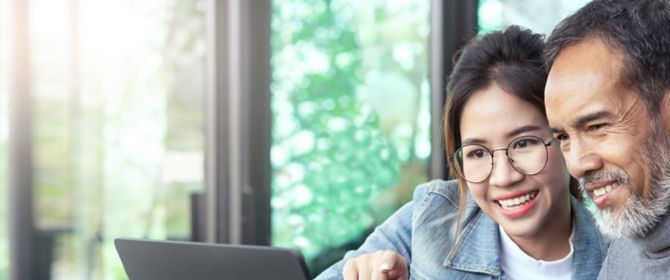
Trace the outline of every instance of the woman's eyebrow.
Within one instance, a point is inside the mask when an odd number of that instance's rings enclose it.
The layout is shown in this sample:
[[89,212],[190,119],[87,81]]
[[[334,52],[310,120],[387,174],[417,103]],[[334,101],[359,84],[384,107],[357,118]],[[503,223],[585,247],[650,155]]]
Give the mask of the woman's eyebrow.
[[527,126],[522,126],[515,129],[511,131],[507,134],[507,138],[511,138],[519,135],[523,133],[533,131],[537,131],[542,129],[544,128],[536,125],[525,125]]
[[461,141],[461,146],[469,145],[474,144],[485,145],[483,144],[488,143],[484,140],[479,138],[466,138]]
[[[533,125],[525,125],[527,126],[522,126],[515,129],[506,134],[506,138],[511,138],[519,135],[523,133],[532,131],[536,131],[546,128],[541,126]],[[461,141],[461,145],[477,144],[482,145],[486,144],[488,142],[487,141],[480,138],[466,138]]]

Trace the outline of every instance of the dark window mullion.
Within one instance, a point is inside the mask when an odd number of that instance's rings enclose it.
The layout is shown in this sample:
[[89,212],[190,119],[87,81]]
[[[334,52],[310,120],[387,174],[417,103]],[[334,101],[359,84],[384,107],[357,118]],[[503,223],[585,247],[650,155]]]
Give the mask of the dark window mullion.
[[431,111],[431,143],[432,149],[429,173],[429,178],[448,178],[448,171],[444,148],[443,125],[443,108],[446,97],[446,84],[453,67],[452,63],[454,55],[472,38],[477,34],[477,9],[478,1],[474,0],[458,1],[431,0],[431,36],[430,43],[431,51],[430,55]]
[[9,222],[10,266],[9,279],[13,280],[24,279],[33,279],[35,269],[34,264],[36,253],[33,247],[34,241],[34,226],[32,190],[33,186],[32,177],[33,164],[32,159],[32,121],[31,104],[32,100],[29,83],[30,79],[29,56],[29,22],[28,1],[20,0],[11,1],[12,10],[10,14],[13,28],[10,35],[9,92],[9,172]]
[[208,197],[207,241],[212,242],[255,244],[270,245],[270,210],[271,178],[270,155],[271,136],[270,85],[270,24],[271,0],[251,1],[237,0],[209,1],[211,14],[208,23],[210,30],[209,60],[211,64],[209,68],[208,116],[207,171]]

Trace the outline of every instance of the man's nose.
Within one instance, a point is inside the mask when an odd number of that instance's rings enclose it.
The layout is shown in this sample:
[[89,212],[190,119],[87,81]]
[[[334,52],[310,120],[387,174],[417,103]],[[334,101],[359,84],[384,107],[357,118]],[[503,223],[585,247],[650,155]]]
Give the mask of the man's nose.
[[603,165],[602,159],[596,150],[587,143],[583,141],[575,141],[573,139],[570,145],[570,150],[564,152],[564,156],[569,173],[576,178],[582,178],[587,172],[601,169]]

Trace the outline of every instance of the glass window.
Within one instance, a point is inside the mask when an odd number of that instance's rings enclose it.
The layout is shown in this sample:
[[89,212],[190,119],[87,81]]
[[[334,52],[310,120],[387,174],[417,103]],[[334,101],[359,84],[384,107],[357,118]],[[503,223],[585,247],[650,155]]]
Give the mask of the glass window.
[[8,230],[9,226],[8,211],[9,198],[8,189],[8,146],[7,148],[8,140],[8,93],[7,89],[8,85],[8,57],[7,53],[8,49],[8,16],[7,12],[8,8],[8,1],[0,1],[0,280],[8,279],[9,275],[9,243]]
[[205,1],[177,0],[169,1],[35,0],[30,2],[30,44],[31,88],[33,96],[34,202],[38,256],[47,266],[36,267],[40,275],[50,274],[53,279],[127,279],[113,244],[114,237],[132,237],[187,240],[191,238],[191,194],[204,191],[204,115],[203,100],[205,92]]
[[315,274],[343,256],[344,252],[357,247],[372,229],[396,209],[409,200],[416,185],[427,180],[428,159],[431,154],[429,129],[430,123],[429,85],[427,80],[430,1],[397,0],[393,1],[327,1],[273,0],[272,25],[272,101],[273,123],[271,156],[273,171],[271,204],[273,244],[300,248]]
[[512,24],[522,26],[530,29],[537,33],[549,35],[553,29],[555,25],[587,3],[590,0],[569,0],[547,1],[519,0],[480,0],[478,11],[479,34],[503,29]]

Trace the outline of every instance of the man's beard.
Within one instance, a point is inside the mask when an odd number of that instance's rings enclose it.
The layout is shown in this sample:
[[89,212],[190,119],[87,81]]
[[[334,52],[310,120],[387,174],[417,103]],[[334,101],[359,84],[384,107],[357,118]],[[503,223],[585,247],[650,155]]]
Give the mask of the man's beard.
[[[663,130],[660,122],[654,121],[651,137],[648,137],[642,151],[642,161],[650,172],[648,197],[645,198],[629,189],[629,195],[619,209],[603,208],[596,211],[598,224],[602,232],[607,235],[616,238],[624,236],[635,237],[645,236],[663,217],[667,212],[670,199],[670,140]],[[581,190],[585,192],[584,185],[589,182],[608,180],[617,180],[621,187],[630,187],[628,175],[622,169],[612,171],[598,171],[588,174],[579,180]]]

